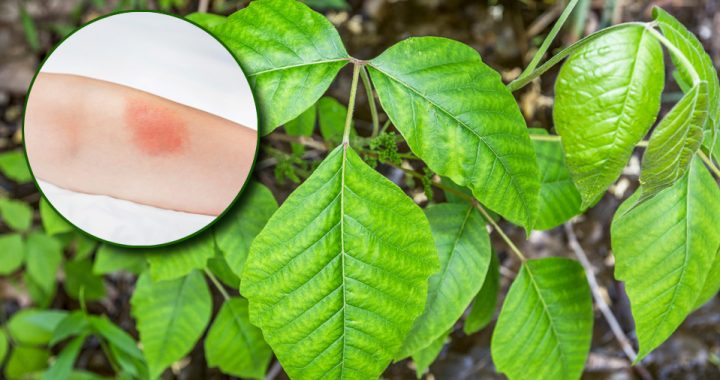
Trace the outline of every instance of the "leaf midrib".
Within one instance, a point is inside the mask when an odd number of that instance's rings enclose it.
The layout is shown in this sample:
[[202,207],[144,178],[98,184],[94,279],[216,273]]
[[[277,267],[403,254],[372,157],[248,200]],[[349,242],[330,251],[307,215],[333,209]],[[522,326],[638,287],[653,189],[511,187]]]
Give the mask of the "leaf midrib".
[[[485,139],[485,138],[472,129],[472,128],[443,107],[439,105],[416,89],[405,82],[371,63],[370,66],[374,68],[387,77],[407,88],[415,94],[425,100],[433,106],[438,109],[460,125],[469,131],[479,139],[492,153],[497,161],[500,161],[506,173],[511,174],[509,177],[513,187],[520,194],[521,204],[525,211],[525,217],[526,221],[531,220],[531,214],[529,206],[525,200],[525,193],[521,186],[519,187],[515,179],[515,174],[510,171],[505,161]],[[476,159],[473,166],[473,170],[477,170],[477,159]]]
[[[640,51],[640,48],[643,44],[645,40],[647,31],[644,28],[640,37],[640,41],[637,46],[634,56],[630,78],[630,82],[627,87],[627,90],[623,99],[623,103],[621,109],[621,115],[625,114],[625,112],[630,91],[630,88],[635,86],[636,82],[635,78],[637,67],[638,56]],[[622,118],[619,118],[614,124],[612,135],[612,141],[611,145],[614,147],[617,146],[617,137],[619,130],[618,126]],[[593,176],[592,185],[588,187],[595,190],[598,181],[601,176],[596,175]],[[598,163],[600,167],[610,159],[609,155],[605,153],[605,157]],[[583,205],[585,205],[584,192],[583,194]]]
[[253,77],[263,75],[269,73],[287,70],[309,66],[340,62],[349,62],[349,57],[343,57],[341,58],[329,59],[325,60],[306,62],[290,65],[274,67],[274,68],[259,71],[246,75],[249,77]]
[[342,355],[340,363],[340,378],[344,379],[344,360],[346,356],[346,336],[347,332],[346,309],[347,300],[346,293],[345,253],[345,246],[344,242],[345,238],[344,228],[345,220],[345,180],[348,144],[343,143],[343,148],[341,166],[340,208],[340,233],[341,253],[342,287],[343,300],[342,311],[342,321],[343,325],[342,340]]
[[558,332],[556,330],[554,320],[551,313],[549,312],[549,308],[543,297],[539,287],[535,280],[529,265],[527,263],[523,263],[524,266],[528,273],[529,277],[534,289],[538,296],[542,304],[544,313],[547,317],[550,323],[550,328],[552,332],[554,338],[557,343],[559,353],[561,358],[561,362],[563,374],[567,374],[568,372],[567,364],[566,360],[567,360],[564,350],[564,347],[561,343]]
[[[178,315],[177,311],[179,307],[179,305],[183,303],[182,297],[180,297],[184,292],[188,282],[190,275],[183,277],[182,281],[183,281],[175,298],[175,302],[173,304],[172,313],[168,325],[167,331],[169,332],[174,330],[174,326],[177,320]],[[161,351],[163,358],[167,350],[165,349],[171,334],[164,334],[161,344]]]
[[[685,244],[684,255],[681,273],[677,283],[673,288],[673,295],[669,304],[669,307],[661,314],[660,318],[664,324],[667,315],[674,309],[674,305],[677,295],[688,269],[688,262],[690,254],[689,240],[690,234],[690,217],[691,213],[690,202],[690,196],[691,178],[688,172],[685,199],[686,210],[685,217],[685,231],[684,235]],[[651,336],[655,336],[662,323],[656,323]],[[694,299],[691,305],[693,305],[696,301]],[[696,298],[699,293],[695,293]]]
[[248,348],[250,358],[252,363],[261,363],[257,359],[256,352],[253,348],[249,338],[246,333],[243,327],[243,323],[241,318],[236,312],[234,306],[230,301],[226,301],[230,310],[232,317],[236,324],[241,335],[243,340]]

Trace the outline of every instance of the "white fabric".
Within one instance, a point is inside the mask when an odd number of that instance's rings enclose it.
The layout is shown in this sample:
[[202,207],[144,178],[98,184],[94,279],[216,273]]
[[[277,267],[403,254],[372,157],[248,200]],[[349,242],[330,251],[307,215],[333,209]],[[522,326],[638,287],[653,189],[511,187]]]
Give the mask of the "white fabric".
[[47,198],[52,200],[53,206],[77,227],[89,234],[126,245],[156,245],[180,239],[201,229],[213,221],[215,217],[163,209],[114,198],[103,195],[93,195],[75,192],[54,185],[50,183],[37,180]]
[[[42,72],[75,74],[116,83],[142,90],[222,117],[256,130],[257,126],[257,114],[249,84],[234,58],[221,44],[206,32],[185,21],[164,14],[139,12],[118,14],[95,22],[79,30],[66,40],[54,51],[41,68]],[[213,221],[213,217],[156,208],[106,196],[78,193],[41,181],[37,182],[52,205],[64,216],[79,228],[99,238],[126,245],[156,245],[180,239],[202,228]]]

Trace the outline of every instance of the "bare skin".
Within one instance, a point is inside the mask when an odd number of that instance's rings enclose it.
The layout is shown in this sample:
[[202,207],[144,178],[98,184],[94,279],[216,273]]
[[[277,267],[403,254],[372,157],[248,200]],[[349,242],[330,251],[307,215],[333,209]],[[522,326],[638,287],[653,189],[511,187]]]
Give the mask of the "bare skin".
[[225,119],[142,91],[109,82],[73,75],[40,73],[36,78],[27,105],[25,120],[25,142],[31,167],[36,177],[70,190],[91,194],[101,194],[162,208],[207,215],[220,215],[235,197],[245,181],[253,161],[257,140],[256,131]]

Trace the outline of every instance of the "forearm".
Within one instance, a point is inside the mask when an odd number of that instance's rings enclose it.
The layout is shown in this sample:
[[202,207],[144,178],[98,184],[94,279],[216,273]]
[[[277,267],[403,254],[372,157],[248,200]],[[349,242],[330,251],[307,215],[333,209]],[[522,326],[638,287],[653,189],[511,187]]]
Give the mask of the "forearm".
[[103,194],[163,208],[210,215],[217,215],[225,209],[240,189],[252,164],[257,139],[255,131],[214,115],[141,91],[111,83],[78,76],[51,74],[40,74],[36,80],[28,105],[25,128],[27,149],[33,172],[37,177],[75,191],[96,194]]

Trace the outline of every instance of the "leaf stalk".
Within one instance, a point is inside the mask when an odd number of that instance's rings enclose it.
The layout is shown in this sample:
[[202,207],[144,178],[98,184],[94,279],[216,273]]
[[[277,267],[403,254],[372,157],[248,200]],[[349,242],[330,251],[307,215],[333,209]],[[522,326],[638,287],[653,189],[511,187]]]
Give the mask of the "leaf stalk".
[[342,144],[349,145],[349,140],[350,132],[355,105],[356,94],[357,92],[359,74],[362,68],[362,64],[358,62],[353,62],[353,71],[352,82],[350,91],[350,95],[348,103],[346,120],[344,128]]

